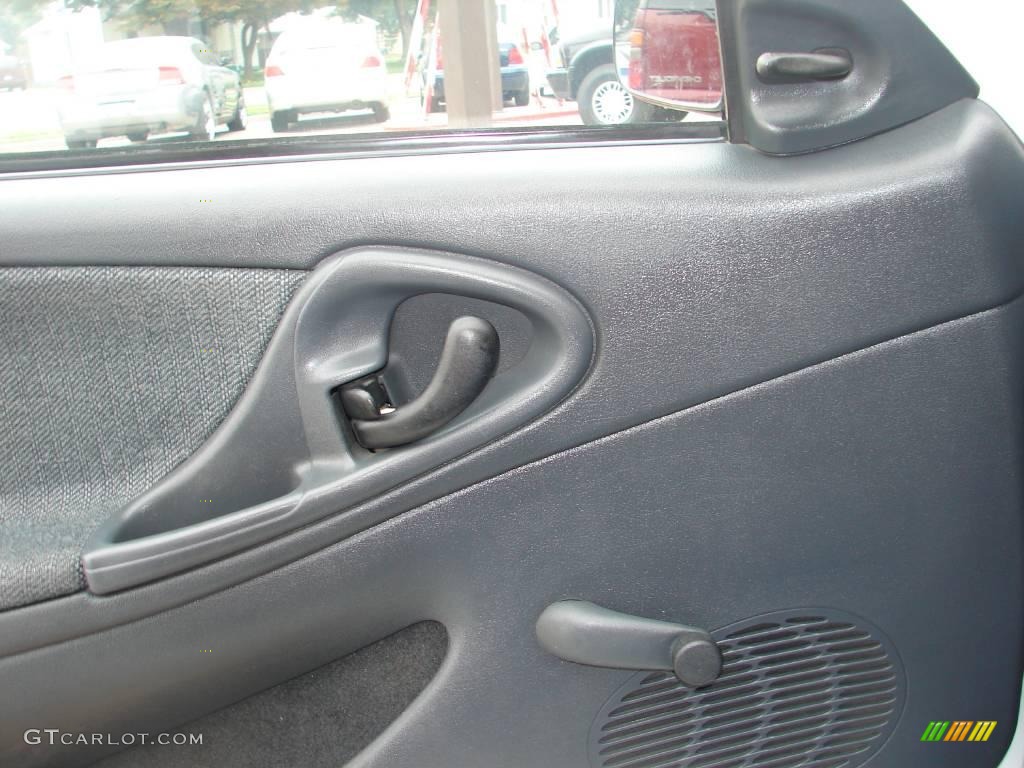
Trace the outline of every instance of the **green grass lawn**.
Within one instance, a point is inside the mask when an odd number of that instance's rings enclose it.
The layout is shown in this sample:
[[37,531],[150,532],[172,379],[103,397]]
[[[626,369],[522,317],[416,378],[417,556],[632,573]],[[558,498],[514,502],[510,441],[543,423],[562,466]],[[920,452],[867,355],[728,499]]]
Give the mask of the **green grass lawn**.
[[247,111],[250,116],[268,115],[268,107],[264,88],[261,84],[254,86],[247,86],[244,88]]

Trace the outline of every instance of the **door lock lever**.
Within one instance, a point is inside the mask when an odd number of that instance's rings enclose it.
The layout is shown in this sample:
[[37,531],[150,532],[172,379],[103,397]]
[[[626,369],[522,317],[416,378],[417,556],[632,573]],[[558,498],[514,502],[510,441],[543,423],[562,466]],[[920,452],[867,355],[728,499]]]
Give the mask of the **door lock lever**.
[[718,678],[722,667],[721,653],[709,633],[701,629],[663,621],[633,616],[603,608],[590,602],[578,600],[564,600],[552,604],[542,612],[536,623],[536,633],[541,646],[549,652],[565,660],[591,666],[626,669],[672,671],[683,684],[692,687],[706,686]]
[[761,54],[756,61],[756,70],[759,77],[764,83],[795,83],[822,80],[834,80],[841,79],[849,75],[853,67],[853,60],[849,50],[838,48],[822,48],[808,53],[800,52],[766,52]]
[[399,405],[392,404],[379,376],[371,376],[346,385],[340,389],[341,402],[359,443],[371,450],[400,446],[419,440],[445,425],[461,413],[478,397],[496,370],[500,348],[498,334],[491,323],[478,317],[462,316],[453,321],[449,328],[436,372],[425,390],[410,403]]

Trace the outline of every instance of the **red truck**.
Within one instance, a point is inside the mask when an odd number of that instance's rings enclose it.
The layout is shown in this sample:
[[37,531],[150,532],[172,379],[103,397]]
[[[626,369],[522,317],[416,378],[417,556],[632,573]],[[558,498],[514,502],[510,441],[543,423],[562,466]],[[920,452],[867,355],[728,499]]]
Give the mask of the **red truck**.
[[722,98],[722,75],[714,0],[691,0],[685,3],[678,0],[642,0],[634,18],[629,38],[628,89],[665,104],[683,102],[706,108],[719,108]]
[[622,82],[628,81],[630,89],[664,102],[684,101],[712,110],[722,101],[722,79],[714,0],[640,0],[622,16],[626,23],[620,27],[623,32],[613,37],[610,21],[595,30],[558,40],[558,45],[564,67],[547,72],[550,88],[561,98],[576,100],[584,123],[590,125],[638,123],[681,119],[685,112],[661,108],[633,98]]

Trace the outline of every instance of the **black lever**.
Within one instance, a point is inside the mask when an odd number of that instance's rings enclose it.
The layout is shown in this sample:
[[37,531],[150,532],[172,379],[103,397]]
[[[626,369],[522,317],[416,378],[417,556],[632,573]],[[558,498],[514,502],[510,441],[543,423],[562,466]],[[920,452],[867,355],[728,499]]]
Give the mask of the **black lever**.
[[448,423],[464,410],[477,398],[493,375],[497,365],[500,347],[498,334],[489,322],[478,317],[464,316],[453,321],[449,328],[436,372],[425,390],[410,403],[395,407],[387,401],[387,395],[379,379],[371,377],[347,385],[341,389],[342,405],[350,419],[357,439],[365,447],[373,450],[399,446],[419,440]]
[[620,613],[581,600],[563,600],[548,606],[537,619],[536,632],[540,644],[549,652],[565,660],[591,666],[627,669],[673,671],[681,682],[691,687],[700,687],[710,684],[720,675],[722,664],[721,654],[711,635],[702,629]]
[[784,83],[839,79],[846,77],[852,71],[853,63],[852,56],[848,50],[840,48],[822,48],[809,53],[793,52],[768,52],[760,54],[756,63],[756,71],[762,81],[768,83]]

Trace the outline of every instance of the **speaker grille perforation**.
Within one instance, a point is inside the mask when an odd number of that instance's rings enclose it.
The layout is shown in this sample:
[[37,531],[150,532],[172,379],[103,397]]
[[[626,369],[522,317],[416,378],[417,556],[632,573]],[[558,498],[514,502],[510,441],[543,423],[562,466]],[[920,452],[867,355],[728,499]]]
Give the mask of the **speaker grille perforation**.
[[591,729],[590,763],[601,768],[848,768],[860,765],[884,743],[898,719],[905,696],[904,674],[895,650],[881,632],[863,620],[833,611],[778,612],[750,619],[712,633],[723,654],[723,674],[711,685],[697,690],[685,687],[670,673],[640,673],[631,678],[603,707]]

